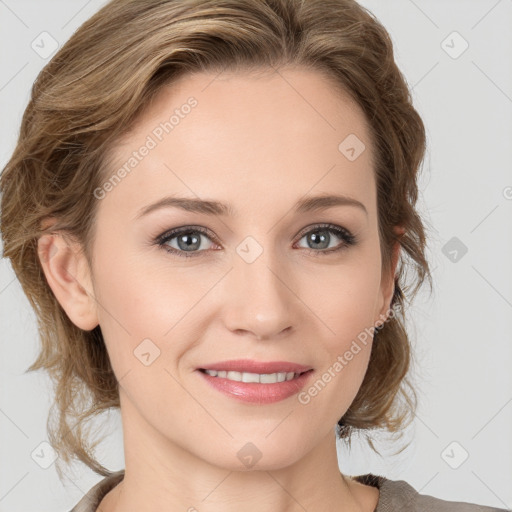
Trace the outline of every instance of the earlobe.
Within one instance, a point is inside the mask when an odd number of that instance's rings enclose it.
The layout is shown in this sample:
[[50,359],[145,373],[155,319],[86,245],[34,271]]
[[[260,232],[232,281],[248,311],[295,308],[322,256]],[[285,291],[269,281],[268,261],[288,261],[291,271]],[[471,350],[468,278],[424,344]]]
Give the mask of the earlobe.
[[58,231],[40,236],[38,243],[38,253],[40,262],[48,283],[58,301],[70,319],[77,327],[88,331],[93,329],[99,324],[98,319],[95,299],[93,293],[90,272],[85,256],[80,252],[78,244],[71,242]]

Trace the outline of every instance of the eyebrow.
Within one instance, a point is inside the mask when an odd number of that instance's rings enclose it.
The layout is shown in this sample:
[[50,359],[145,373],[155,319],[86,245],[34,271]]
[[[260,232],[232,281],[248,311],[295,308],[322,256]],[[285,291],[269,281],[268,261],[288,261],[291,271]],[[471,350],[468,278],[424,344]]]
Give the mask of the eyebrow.
[[[198,199],[194,198],[183,198],[172,196],[166,196],[156,202],[146,206],[139,210],[135,218],[138,219],[150,213],[163,208],[178,208],[183,210],[207,215],[226,216],[235,216],[235,211],[231,205],[216,201]],[[362,210],[368,215],[367,209],[360,201],[344,195],[320,195],[302,198],[295,205],[295,213],[304,213],[326,209],[338,206],[349,206],[356,207]]]

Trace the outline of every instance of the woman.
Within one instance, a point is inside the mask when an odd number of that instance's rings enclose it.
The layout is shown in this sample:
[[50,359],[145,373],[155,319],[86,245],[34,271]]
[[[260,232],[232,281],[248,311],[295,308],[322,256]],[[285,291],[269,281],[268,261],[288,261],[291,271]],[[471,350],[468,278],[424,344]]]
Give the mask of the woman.
[[[65,463],[77,458],[105,478],[85,495],[72,511],[217,510],[325,511],[452,510],[457,504],[419,494],[408,483],[370,474],[351,478],[339,472],[335,438],[350,442],[351,434],[379,428],[399,434],[412,418],[417,399],[407,380],[410,352],[403,308],[406,289],[410,299],[429,275],[424,226],[415,208],[418,170],[425,151],[425,129],[397,67],[388,33],[368,12],[352,0],[233,0],[127,1],[113,0],[83,25],[40,73],[23,119],[18,146],[1,175],[3,248],[39,318],[43,349],[31,369],[47,369],[55,380],[57,422],[49,431],[50,442]],[[126,469],[111,473],[94,458],[83,422],[112,407],[121,407]],[[458,510],[500,510],[460,502]],[[408,264],[415,273],[414,287],[404,281]]]

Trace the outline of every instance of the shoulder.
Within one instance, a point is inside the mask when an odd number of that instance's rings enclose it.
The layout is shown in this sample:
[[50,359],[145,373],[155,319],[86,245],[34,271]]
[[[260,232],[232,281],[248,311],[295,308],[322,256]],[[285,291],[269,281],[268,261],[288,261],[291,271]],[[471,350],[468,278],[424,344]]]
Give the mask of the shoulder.
[[92,487],[73,508],[69,512],[96,512],[97,508],[104,496],[120,482],[124,477],[124,469],[114,472],[110,475],[105,477]]
[[506,512],[506,509],[498,508],[458,501],[449,501],[434,497],[429,495],[421,494],[417,491],[408,483],[402,480],[391,480],[381,476],[370,474],[360,476],[352,477],[357,481],[366,485],[370,485],[379,488],[380,494],[378,504],[375,512],[393,512],[397,510],[405,510],[413,512]]

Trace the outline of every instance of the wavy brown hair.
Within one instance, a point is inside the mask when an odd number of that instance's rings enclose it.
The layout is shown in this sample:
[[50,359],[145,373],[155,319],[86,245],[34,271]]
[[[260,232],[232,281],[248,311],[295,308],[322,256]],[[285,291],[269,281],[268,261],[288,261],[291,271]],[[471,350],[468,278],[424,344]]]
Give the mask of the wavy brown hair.
[[[88,421],[110,408],[119,407],[118,383],[112,369],[99,326],[84,332],[70,321],[45,279],[37,249],[37,240],[43,233],[59,231],[80,242],[90,266],[92,259],[92,246],[98,201],[93,193],[109,173],[108,154],[122,135],[128,132],[160,89],[190,72],[213,72],[280,68],[290,65],[316,70],[361,106],[370,129],[377,189],[378,220],[383,273],[390,269],[393,242],[398,240],[402,247],[391,305],[396,313],[375,334],[368,370],[356,398],[338,423],[337,434],[350,445],[352,431],[364,432],[369,445],[377,452],[367,431],[379,429],[398,434],[411,422],[417,405],[417,395],[408,378],[413,355],[405,324],[405,299],[410,300],[427,277],[433,287],[426,255],[425,225],[415,209],[418,193],[417,178],[426,147],[425,127],[413,104],[407,83],[394,61],[393,44],[386,30],[372,14],[353,0],[112,0],[81,26],[36,77],[22,121],[17,145],[0,178],[1,204],[1,230],[5,252],[36,314],[41,343],[40,354],[27,371],[47,369],[55,386],[55,397],[47,421],[49,440],[63,461],[80,460],[101,476],[112,474],[94,456],[95,445],[86,427]],[[399,225],[406,229],[402,236],[395,235],[393,227]],[[56,219],[55,225],[43,227],[43,219]],[[62,471],[57,462],[57,470],[62,480]]]

